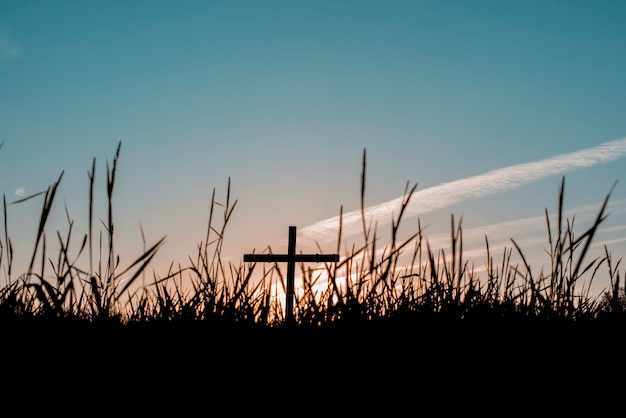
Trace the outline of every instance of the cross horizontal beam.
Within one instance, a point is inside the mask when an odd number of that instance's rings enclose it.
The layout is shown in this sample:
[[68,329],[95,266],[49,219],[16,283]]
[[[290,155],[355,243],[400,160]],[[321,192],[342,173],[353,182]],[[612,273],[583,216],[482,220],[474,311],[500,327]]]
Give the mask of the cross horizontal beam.
[[288,262],[292,261],[297,263],[300,262],[339,262],[339,254],[298,254],[294,255],[286,254],[244,254],[244,262]]

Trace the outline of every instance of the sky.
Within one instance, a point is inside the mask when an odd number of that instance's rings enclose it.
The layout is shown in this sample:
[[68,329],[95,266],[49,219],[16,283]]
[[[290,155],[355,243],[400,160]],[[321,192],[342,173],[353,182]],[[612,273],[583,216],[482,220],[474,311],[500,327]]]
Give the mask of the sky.
[[417,231],[418,221],[434,249],[449,246],[451,216],[463,226],[466,254],[476,256],[477,271],[485,262],[485,233],[496,256],[515,239],[538,267],[549,263],[545,210],[556,211],[561,180],[565,176],[565,207],[581,234],[591,224],[609,191],[608,217],[595,239],[597,251],[607,244],[615,260],[626,255],[626,30],[626,3],[611,1],[262,1],[59,1],[1,0],[0,15],[0,189],[7,202],[8,230],[17,259],[30,260],[43,201],[42,194],[17,204],[13,202],[45,190],[63,174],[46,232],[51,247],[72,219],[76,245],[87,231],[90,170],[95,158],[95,213],[106,223],[106,170],[121,143],[113,198],[116,244],[123,265],[129,265],[148,246],[166,237],[151,267],[164,274],[171,263],[187,265],[205,238],[212,192],[218,203],[237,202],[225,231],[224,259],[239,266],[246,252],[286,252],[289,225],[298,227],[298,252],[336,252],[337,218],[341,210],[345,221],[357,220],[343,231],[347,244],[362,231],[359,221],[362,163],[366,161],[365,201],[369,220],[377,229],[383,245],[406,188],[417,186],[402,224],[404,237]]

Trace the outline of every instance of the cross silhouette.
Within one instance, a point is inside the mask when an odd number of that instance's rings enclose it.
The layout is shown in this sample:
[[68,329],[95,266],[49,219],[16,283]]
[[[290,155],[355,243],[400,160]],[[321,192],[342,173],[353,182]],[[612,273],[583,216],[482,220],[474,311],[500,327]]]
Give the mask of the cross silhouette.
[[294,284],[295,264],[301,262],[339,262],[339,254],[329,254],[325,255],[319,254],[296,254],[296,226],[289,226],[288,254],[244,254],[244,262],[287,262],[287,277],[286,300],[286,318],[289,323],[293,320]]

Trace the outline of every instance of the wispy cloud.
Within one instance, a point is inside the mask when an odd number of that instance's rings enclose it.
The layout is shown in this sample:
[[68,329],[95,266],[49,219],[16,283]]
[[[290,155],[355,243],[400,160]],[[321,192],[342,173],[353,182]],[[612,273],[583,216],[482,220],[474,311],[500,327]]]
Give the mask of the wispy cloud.
[[[489,171],[479,175],[444,183],[415,192],[406,208],[404,217],[409,218],[447,207],[458,202],[509,190],[544,178],[550,175],[561,174],[575,169],[588,167],[616,160],[626,155],[626,137],[603,143],[595,147],[558,155],[542,160],[514,165]],[[338,216],[306,226],[299,231],[303,238],[319,242],[328,242],[337,238],[339,220]],[[366,208],[364,214],[367,220],[383,224],[391,221],[391,213],[398,212],[404,196]],[[343,214],[342,225],[343,234],[347,236],[358,233],[362,227],[361,211],[357,210]]]
[[[548,244],[547,221],[545,215],[543,215],[466,228],[463,228],[463,255],[465,259],[483,258],[486,254],[486,246],[485,237],[489,240],[489,244],[492,251],[500,251],[505,247],[512,248],[512,238],[524,249],[540,243]],[[576,207],[563,212],[564,217],[572,220],[576,215],[576,225],[570,224],[575,232],[581,233],[592,225],[600,208],[601,202],[595,205],[589,204]],[[601,227],[598,232],[600,240],[594,244],[601,247],[606,244],[623,242],[626,238],[610,239],[604,236],[623,234],[626,229],[626,224],[609,227]],[[435,252],[449,247],[451,236],[450,232],[444,232],[427,235],[423,237]],[[609,215],[623,215],[626,211],[626,199],[621,199],[609,203]],[[388,243],[376,251],[375,258],[379,258],[391,251]],[[558,213],[554,212],[549,214],[553,235],[557,234],[555,222]]]
[[15,42],[7,28],[0,23],[0,62],[4,62],[13,60],[18,59],[21,55],[21,50],[18,44]]

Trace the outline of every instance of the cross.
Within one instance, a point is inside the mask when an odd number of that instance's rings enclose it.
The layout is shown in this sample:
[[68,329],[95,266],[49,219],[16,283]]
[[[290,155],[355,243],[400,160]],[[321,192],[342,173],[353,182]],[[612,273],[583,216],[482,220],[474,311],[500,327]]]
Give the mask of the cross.
[[288,254],[244,254],[244,262],[287,262],[287,277],[286,300],[286,318],[289,323],[293,318],[294,286],[295,265],[299,262],[339,262],[339,254],[330,254],[326,255],[314,254],[296,254],[296,226],[289,226]]

